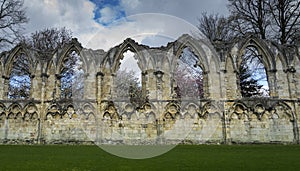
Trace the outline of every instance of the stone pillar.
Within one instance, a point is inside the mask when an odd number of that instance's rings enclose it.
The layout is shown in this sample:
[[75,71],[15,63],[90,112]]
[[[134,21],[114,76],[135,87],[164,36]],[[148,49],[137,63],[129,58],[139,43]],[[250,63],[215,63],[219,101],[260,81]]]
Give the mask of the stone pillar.
[[93,94],[92,90],[92,86],[91,88],[92,81],[90,79],[91,75],[89,73],[85,73],[83,77],[84,77],[83,82],[84,86],[83,87],[83,99],[90,99],[91,97],[92,92]]
[[203,74],[203,86],[204,96],[202,96],[206,99],[210,97],[210,93],[209,90],[210,92],[209,85],[209,79],[208,74],[210,73],[206,72],[201,73]]
[[224,111],[223,118],[223,133],[224,143],[227,144],[231,144],[230,128],[230,120],[228,111]]
[[53,99],[60,99],[61,97],[61,88],[60,90],[61,86],[61,75],[59,74],[55,74],[55,85],[53,89]]
[[163,95],[163,77],[164,73],[162,71],[158,70],[153,73],[156,77],[156,100],[155,98],[156,103],[155,105],[157,108],[157,113],[156,111],[157,115],[159,124],[161,122],[160,119],[164,116],[160,116],[164,113],[161,112],[164,111],[164,106],[162,101]]
[[[235,74],[232,74],[228,75],[228,79],[233,81],[234,80],[235,80],[234,83],[231,84],[231,88],[228,94],[230,97],[230,99],[241,98],[242,98],[241,88],[240,81],[240,73],[238,71],[234,70],[233,73]],[[236,90],[234,90],[234,87],[236,87]],[[235,96],[233,95],[231,94],[235,94]],[[233,85],[234,84],[236,85]]]
[[163,72],[159,70],[157,71],[155,71],[154,74],[156,77],[156,91],[157,89],[156,99],[162,99],[163,95],[163,78],[164,72]]
[[41,98],[42,92],[41,92],[42,90],[43,83],[42,78],[42,74],[40,77],[35,75],[31,75],[31,83],[30,94],[30,98],[37,100],[41,100],[42,96]]
[[45,113],[47,106],[45,105],[45,101],[48,99],[45,99],[46,95],[46,82],[48,81],[49,75],[45,74],[47,73],[42,73],[41,76],[41,87],[40,98],[41,102],[40,107],[39,121],[38,134],[38,144],[42,144],[43,143],[44,135],[42,134],[43,132],[44,126],[47,126],[44,123],[46,117],[46,113]]
[[143,91],[145,91],[146,95],[147,95],[149,100],[156,99],[156,89],[157,91],[156,81],[157,79],[153,71],[154,70],[148,70],[144,72],[144,80],[142,85],[143,87]]
[[9,82],[9,77],[2,76],[4,77],[2,77],[3,79],[3,83],[4,81],[3,88],[3,95],[2,93],[3,97],[2,95],[3,98],[1,99],[7,99],[8,97]]
[[102,96],[102,83],[104,75],[102,72],[97,72],[96,77],[96,85],[97,89],[96,90],[96,98],[99,104],[100,100],[101,102]]
[[297,99],[298,97],[296,91],[296,87],[299,85],[295,84],[297,82],[295,78],[296,69],[292,66],[291,66],[287,69],[287,73],[288,85],[289,95],[288,97],[293,99]]
[[278,71],[274,70],[270,70],[268,71],[267,72],[268,77],[269,89],[269,93],[270,97],[278,97],[278,92],[276,91],[277,85],[276,72]]
[[149,91],[147,88],[147,79],[148,73],[146,72],[142,72],[141,84],[142,88],[143,97],[148,97],[149,93],[148,91]]
[[[0,89],[0,99],[4,99],[3,98],[4,93],[3,95],[4,92],[4,88],[3,90],[4,86],[1,86]],[[2,76],[0,78],[0,85],[4,85],[4,80]]]

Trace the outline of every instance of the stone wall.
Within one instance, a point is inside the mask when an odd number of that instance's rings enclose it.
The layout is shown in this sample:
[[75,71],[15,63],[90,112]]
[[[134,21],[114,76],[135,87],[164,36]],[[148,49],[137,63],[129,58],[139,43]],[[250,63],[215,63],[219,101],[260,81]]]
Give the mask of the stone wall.
[[[94,142],[104,144],[168,144],[184,142],[197,144],[202,143],[299,143],[300,85],[300,63],[299,48],[288,54],[284,52],[284,48],[266,41],[250,36],[232,43],[212,45],[205,40],[199,40],[187,35],[183,35],[175,41],[170,43],[165,47],[150,47],[138,44],[131,39],[127,39],[119,45],[107,51],[86,49],[75,39],[63,48],[56,51],[46,60],[40,57],[38,53],[20,45],[7,52],[2,52],[0,60],[0,121],[0,143],[21,144],[37,144],[74,143],[89,144]],[[255,46],[259,51],[266,69],[270,91],[270,97],[242,98],[238,84],[238,71],[243,51],[248,46]],[[180,99],[174,96],[174,72],[179,57],[185,47],[189,47],[198,58],[197,64],[203,69],[204,91],[204,98],[186,99]],[[134,51],[142,72],[143,92],[148,98],[138,108],[127,99],[117,99],[114,90],[114,79],[123,55],[127,50]],[[84,90],[84,98],[78,99],[62,99],[60,95],[60,72],[62,63],[71,51],[76,51],[82,58],[85,73]],[[9,99],[7,95],[8,91],[9,74],[13,59],[20,53],[24,53],[30,58],[31,84],[31,93],[29,99]]]

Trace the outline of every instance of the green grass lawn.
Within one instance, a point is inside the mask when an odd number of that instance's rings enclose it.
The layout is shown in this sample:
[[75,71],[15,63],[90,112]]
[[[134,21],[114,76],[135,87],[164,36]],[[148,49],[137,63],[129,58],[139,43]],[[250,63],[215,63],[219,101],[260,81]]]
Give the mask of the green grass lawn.
[[137,170],[141,171],[146,170],[230,170],[273,170],[300,170],[300,145],[234,145],[230,146],[224,145],[180,145],[165,154],[153,158],[136,160],[121,158],[110,154],[104,151],[100,148],[96,146],[80,146],[50,145],[42,146],[0,145],[0,170],[16,170],[20,171],[27,170],[39,170],[43,171],[50,170],[74,170],[72,171],[82,170]]

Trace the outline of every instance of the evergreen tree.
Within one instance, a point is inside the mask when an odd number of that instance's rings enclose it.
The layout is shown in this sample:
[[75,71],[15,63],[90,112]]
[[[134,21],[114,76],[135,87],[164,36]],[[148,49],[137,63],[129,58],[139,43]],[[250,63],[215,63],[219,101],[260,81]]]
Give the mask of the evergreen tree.
[[263,94],[261,90],[263,86],[264,85],[259,85],[258,80],[254,79],[252,76],[251,70],[250,70],[248,65],[247,64],[246,60],[243,60],[241,64],[240,71],[239,79],[240,81],[240,86],[242,97],[249,97],[262,96],[262,94]]

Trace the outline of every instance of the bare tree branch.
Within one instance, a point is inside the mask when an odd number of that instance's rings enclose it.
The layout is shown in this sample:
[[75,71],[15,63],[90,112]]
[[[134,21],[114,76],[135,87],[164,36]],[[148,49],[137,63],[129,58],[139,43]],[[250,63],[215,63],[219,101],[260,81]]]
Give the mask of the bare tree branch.
[[9,44],[12,44],[16,42],[22,36],[20,36],[23,29],[22,24],[27,23],[29,19],[26,16],[25,9],[23,6],[23,0],[0,0],[0,44],[2,47],[9,46]]

